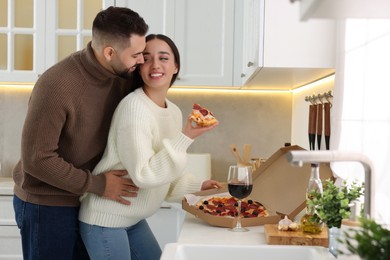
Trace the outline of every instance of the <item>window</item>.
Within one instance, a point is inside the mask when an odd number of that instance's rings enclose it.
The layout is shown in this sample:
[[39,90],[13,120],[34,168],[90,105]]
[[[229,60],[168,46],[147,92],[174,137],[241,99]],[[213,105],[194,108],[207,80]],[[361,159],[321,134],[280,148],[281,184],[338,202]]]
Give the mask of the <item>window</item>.
[[[375,206],[375,214],[373,218],[390,226],[390,209],[387,205],[390,200],[390,80],[388,73],[390,66],[390,20],[362,19],[347,19],[345,23],[345,35],[338,60],[334,91],[333,124],[332,132],[334,132],[336,137],[333,147],[338,150],[361,152],[372,160],[374,167],[375,176],[373,180],[375,195],[373,202]],[[340,177],[350,180],[357,179],[364,180],[363,170],[353,166],[334,164],[333,168]]]

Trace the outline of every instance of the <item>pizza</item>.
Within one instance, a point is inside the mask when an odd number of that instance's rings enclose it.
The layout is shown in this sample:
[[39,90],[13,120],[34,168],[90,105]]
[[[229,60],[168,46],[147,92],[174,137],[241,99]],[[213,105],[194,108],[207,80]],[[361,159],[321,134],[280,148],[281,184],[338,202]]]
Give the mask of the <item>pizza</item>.
[[191,115],[190,119],[191,118],[198,126],[205,127],[210,126],[218,122],[216,118],[214,117],[213,113],[206,108],[203,107],[198,104],[194,104],[193,107]]
[[[226,217],[233,217],[237,216],[237,211],[238,203],[236,198],[232,197],[210,197],[212,198],[205,199],[198,202],[195,206],[199,209],[208,214],[216,216]],[[254,201],[250,199],[243,199],[241,205],[241,217],[243,218],[264,217],[269,215],[267,210],[261,203]]]

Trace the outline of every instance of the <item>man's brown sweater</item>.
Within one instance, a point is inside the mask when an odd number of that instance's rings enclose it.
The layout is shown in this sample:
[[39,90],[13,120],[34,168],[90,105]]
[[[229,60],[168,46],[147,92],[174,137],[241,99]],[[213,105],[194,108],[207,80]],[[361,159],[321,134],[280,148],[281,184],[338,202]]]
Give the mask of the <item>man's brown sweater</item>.
[[21,159],[14,169],[13,176],[15,183],[14,192],[22,200],[36,204],[54,206],[79,206],[79,196],[86,192],[102,195],[105,188],[105,175],[92,176],[91,172],[102,156],[105,148],[112,115],[120,100],[130,92],[130,82],[111,73],[102,67],[98,62],[89,43],[87,48],[72,55],[47,70],[39,79],[35,85],[30,98],[27,114],[22,134]]

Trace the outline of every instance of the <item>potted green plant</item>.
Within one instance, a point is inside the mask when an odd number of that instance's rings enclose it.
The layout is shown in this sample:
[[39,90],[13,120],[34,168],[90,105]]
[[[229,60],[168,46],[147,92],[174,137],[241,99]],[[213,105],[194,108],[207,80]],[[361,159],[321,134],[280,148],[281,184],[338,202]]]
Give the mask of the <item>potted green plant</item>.
[[354,181],[349,187],[345,185],[342,187],[337,187],[331,179],[327,179],[324,183],[323,188],[323,194],[315,191],[314,190],[310,192],[307,200],[307,204],[310,210],[316,213],[311,216],[311,220],[320,223],[325,223],[328,228],[336,227],[340,229],[343,219],[349,218],[351,211],[350,205],[352,201],[357,199],[364,194],[364,184],[359,185]]
[[[360,220],[361,228],[357,229],[352,229],[348,231],[344,232],[345,238],[341,242],[346,244],[349,254],[353,254],[358,255],[361,259],[368,260],[386,260],[390,259],[390,230],[387,229],[375,222],[375,220],[363,218]],[[348,255],[348,253],[341,253]]]
[[349,218],[352,209],[350,208],[351,202],[357,199],[364,194],[364,184],[359,185],[354,181],[348,188],[347,184],[342,187],[337,187],[331,179],[327,179],[324,183],[323,188],[323,193],[314,190],[310,192],[307,201],[307,205],[311,212],[315,212],[311,216],[311,221],[319,223],[324,223],[328,226],[329,240],[329,249],[332,254],[337,255],[338,253],[338,241],[340,234],[340,229],[343,219]]

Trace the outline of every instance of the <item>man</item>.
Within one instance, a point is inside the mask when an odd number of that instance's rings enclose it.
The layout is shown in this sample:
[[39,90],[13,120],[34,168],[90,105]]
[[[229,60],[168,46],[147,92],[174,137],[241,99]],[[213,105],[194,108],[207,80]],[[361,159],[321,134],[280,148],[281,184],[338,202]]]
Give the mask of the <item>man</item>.
[[82,51],[76,52],[47,70],[39,79],[35,85],[30,98],[27,114],[23,129],[21,159],[16,166],[13,173],[15,184],[14,208],[17,223],[21,231],[24,259],[84,259],[88,257],[79,235],[78,226],[79,197],[87,191],[125,204],[130,204],[122,196],[136,196],[137,189],[129,179],[121,178],[128,173],[124,171],[112,171],[94,177],[91,172],[102,156],[105,148],[112,115],[117,105],[123,97],[132,91],[129,76],[143,60],[142,52],[145,47],[145,36],[149,27],[138,14],[127,8],[111,7],[98,13],[93,23],[91,43]]

